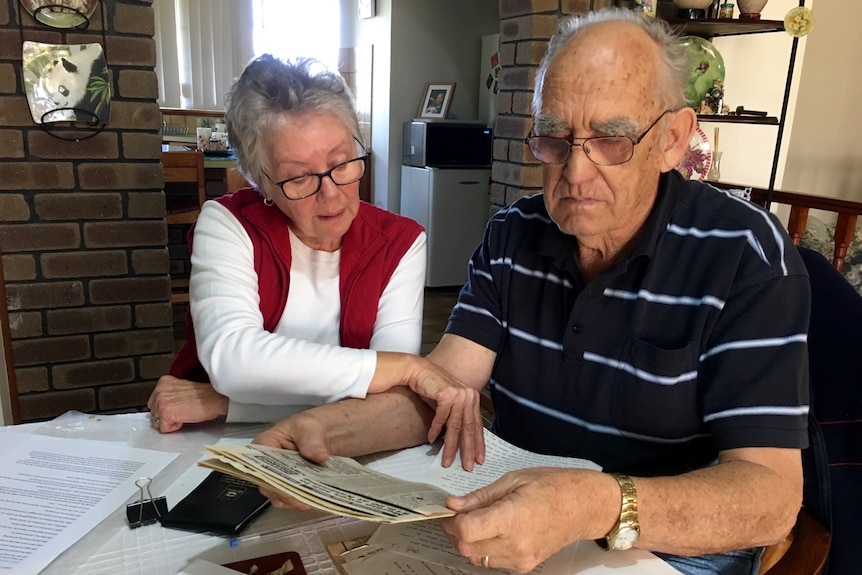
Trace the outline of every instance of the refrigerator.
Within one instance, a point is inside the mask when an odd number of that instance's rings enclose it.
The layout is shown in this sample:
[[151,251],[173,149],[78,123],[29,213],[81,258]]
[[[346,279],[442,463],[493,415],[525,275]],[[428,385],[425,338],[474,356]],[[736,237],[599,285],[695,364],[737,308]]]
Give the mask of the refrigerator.
[[490,211],[490,168],[440,168],[403,165],[401,177],[401,214],[415,220],[426,229],[427,241],[426,287],[461,286],[466,282],[468,261],[482,239]]

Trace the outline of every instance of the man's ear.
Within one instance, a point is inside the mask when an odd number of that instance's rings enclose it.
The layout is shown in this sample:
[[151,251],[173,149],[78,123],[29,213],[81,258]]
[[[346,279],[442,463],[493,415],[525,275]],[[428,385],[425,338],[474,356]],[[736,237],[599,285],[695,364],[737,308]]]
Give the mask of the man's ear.
[[670,126],[665,130],[662,142],[661,171],[667,172],[675,168],[680,162],[688,150],[691,137],[697,125],[697,116],[693,109],[686,107],[673,113],[670,119]]

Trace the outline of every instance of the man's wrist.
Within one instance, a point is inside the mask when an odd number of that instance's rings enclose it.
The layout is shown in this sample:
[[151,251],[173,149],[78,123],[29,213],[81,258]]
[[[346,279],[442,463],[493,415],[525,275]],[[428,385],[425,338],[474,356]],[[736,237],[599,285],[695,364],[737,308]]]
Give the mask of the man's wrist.
[[614,478],[618,485],[619,492],[618,499],[620,505],[617,520],[612,528],[605,537],[598,539],[597,542],[603,549],[619,551],[630,549],[636,544],[640,534],[640,527],[638,515],[638,503],[637,492],[634,482],[630,476],[619,473],[611,473],[610,476]]

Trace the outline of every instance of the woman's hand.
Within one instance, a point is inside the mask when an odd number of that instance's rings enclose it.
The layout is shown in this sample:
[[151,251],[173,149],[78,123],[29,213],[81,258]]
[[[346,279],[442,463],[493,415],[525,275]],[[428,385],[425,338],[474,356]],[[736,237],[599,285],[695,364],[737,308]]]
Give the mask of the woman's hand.
[[485,455],[483,419],[480,410],[479,392],[463,382],[441,366],[415,355],[390,352],[377,352],[377,364],[374,377],[368,389],[368,394],[375,394],[405,385],[436,412],[428,428],[427,439],[429,443],[436,440],[445,427],[445,435],[442,464],[447,467],[452,463],[459,448],[462,465],[465,470],[472,471],[474,463],[483,463]]
[[160,432],[167,433],[179,430],[185,423],[197,423],[213,420],[227,415],[229,401],[227,397],[218,393],[209,383],[200,383],[177,378],[169,375],[164,375],[159,380],[147,403],[151,416],[153,424]]
[[467,386],[440,367],[424,360],[419,370],[408,382],[409,387],[436,410],[428,432],[428,443],[435,441],[445,428],[444,444],[442,462],[445,468],[451,465],[459,448],[463,468],[468,471],[472,470],[474,463],[483,463],[485,454],[483,422],[480,407],[479,391]]

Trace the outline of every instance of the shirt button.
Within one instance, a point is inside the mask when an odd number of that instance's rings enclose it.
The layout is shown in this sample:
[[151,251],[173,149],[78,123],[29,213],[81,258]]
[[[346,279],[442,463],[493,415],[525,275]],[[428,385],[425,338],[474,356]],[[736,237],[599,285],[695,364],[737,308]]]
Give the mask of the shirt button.
[[573,333],[581,333],[583,328],[582,329],[582,324],[578,323],[574,323],[571,328]]

